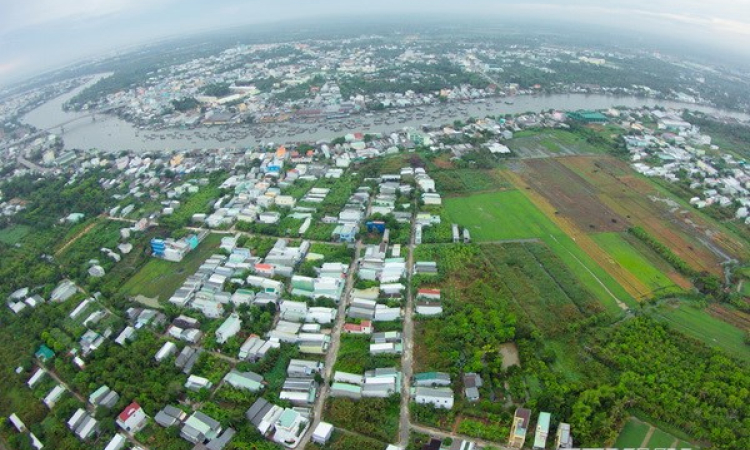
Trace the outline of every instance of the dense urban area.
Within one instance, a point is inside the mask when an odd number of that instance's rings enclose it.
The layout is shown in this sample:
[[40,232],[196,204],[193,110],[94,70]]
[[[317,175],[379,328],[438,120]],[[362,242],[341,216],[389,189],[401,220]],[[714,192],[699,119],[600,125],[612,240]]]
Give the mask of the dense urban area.
[[[191,450],[435,450],[613,448],[748,449],[750,445],[750,130],[750,78],[737,72],[651,52],[550,43],[542,37],[449,36],[416,31],[408,34],[375,34],[191,46],[169,52],[160,46],[96,61],[0,92],[0,295],[6,299],[0,318],[0,449]],[[189,144],[155,151],[123,146],[73,147],[69,140],[105,123],[128,130],[145,142],[180,139]],[[546,108],[518,113],[515,103],[554,96],[608,96],[608,108]],[[32,124],[33,111],[64,95],[64,122]],[[623,97],[635,99],[632,107],[617,102]]]

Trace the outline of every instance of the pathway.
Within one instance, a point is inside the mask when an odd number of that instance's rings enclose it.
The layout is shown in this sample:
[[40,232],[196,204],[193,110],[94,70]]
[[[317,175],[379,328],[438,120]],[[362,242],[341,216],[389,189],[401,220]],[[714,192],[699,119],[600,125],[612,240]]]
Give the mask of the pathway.
[[412,279],[414,263],[414,255],[415,245],[414,240],[416,223],[414,214],[412,215],[410,239],[407,262],[407,290],[405,314],[403,321],[402,339],[403,345],[402,362],[401,366],[402,374],[402,380],[400,418],[400,422],[398,446],[404,448],[408,445],[410,428],[410,414],[409,410],[410,402],[410,386],[413,370],[413,339],[414,335],[413,312],[414,297],[412,286]]

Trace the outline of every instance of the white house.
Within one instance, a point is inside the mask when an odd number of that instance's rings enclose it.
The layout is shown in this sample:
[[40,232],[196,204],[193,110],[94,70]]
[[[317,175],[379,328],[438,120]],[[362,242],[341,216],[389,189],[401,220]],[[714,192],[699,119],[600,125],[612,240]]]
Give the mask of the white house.
[[450,388],[439,388],[417,387],[416,386],[414,398],[416,403],[421,404],[430,404],[436,408],[452,409],[454,403],[453,392]]
[[229,316],[215,332],[217,342],[221,344],[225,343],[228,339],[236,335],[240,330],[242,322],[238,314],[234,313]]
[[116,424],[125,431],[134,434],[141,430],[146,425],[148,417],[146,415],[144,411],[138,403],[133,402],[125,408],[118,416],[116,420]]

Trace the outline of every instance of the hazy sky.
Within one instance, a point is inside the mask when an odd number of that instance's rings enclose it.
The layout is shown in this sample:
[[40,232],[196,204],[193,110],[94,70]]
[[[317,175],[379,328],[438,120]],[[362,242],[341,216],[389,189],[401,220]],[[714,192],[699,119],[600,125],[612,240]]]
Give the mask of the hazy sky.
[[0,0],[0,84],[5,83],[68,63],[111,50],[144,43],[152,39],[240,25],[306,18],[313,20],[333,16],[371,16],[375,14],[406,15],[417,18],[421,14],[461,13],[486,18],[497,15],[499,20],[523,19],[610,26],[632,30],[635,35],[645,32],[683,40],[687,46],[698,44],[711,46],[750,57],[750,0],[564,0],[527,0],[512,2],[504,0],[388,0],[366,1],[340,0],[278,0],[272,1],[238,0]]

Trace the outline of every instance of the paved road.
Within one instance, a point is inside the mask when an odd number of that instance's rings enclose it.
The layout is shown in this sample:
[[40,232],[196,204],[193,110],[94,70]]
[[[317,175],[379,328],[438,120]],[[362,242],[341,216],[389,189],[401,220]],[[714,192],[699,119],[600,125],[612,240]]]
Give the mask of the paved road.
[[331,332],[331,343],[326,355],[324,371],[322,375],[325,382],[321,384],[319,394],[314,405],[312,424],[299,443],[296,448],[304,449],[309,441],[314,430],[321,421],[324,406],[330,392],[328,381],[332,375],[337,356],[340,346],[341,333],[346,319],[345,314],[351,291],[354,285],[354,280],[358,265],[362,246],[361,240],[358,240],[355,245],[355,256],[348,270],[346,284],[339,303],[336,321]]
[[413,358],[414,332],[413,315],[414,295],[412,287],[412,279],[414,263],[414,254],[415,246],[414,241],[416,221],[414,215],[412,215],[410,239],[407,262],[407,288],[406,303],[402,334],[403,342],[402,365],[401,363],[402,378],[400,421],[398,446],[404,448],[408,445],[410,429],[410,414],[409,410],[410,400],[410,386],[413,370]]

